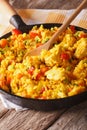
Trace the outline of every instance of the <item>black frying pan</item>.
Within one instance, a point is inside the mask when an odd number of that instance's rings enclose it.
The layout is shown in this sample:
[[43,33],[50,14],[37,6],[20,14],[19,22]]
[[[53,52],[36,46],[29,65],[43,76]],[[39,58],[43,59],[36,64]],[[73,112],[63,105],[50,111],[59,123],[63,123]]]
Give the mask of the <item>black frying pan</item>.
[[[62,108],[67,108],[74,105],[81,103],[83,101],[87,100],[87,92],[84,92],[80,94],[73,96],[60,99],[50,99],[48,100],[34,99],[21,97],[14,95],[11,94],[1,89],[0,88],[0,93],[1,93],[3,97],[11,102],[23,107],[26,108],[37,110],[42,110],[46,111],[51,110],[56,110]],[[6,9],[7,7],[9,11],[10,9],[10,23],[15,27],[18,29],[19,29],[23,32],[27,32],[34,26],[32,25],[26,25],[22,20],[18,14],[16,14],[16,12],[12,10],[11,12],[11,8],[9,4],[8,6],[7,3],[4,3],[4,7],[6,4]],[[44,27],[48,28],[56,26],[60,27],[59,26],[62,24],[49,23],[51,24],[44,24],[43,23]],[[11,35],[11,32],[8,33],[0,38],[0,39],[4,37],[5,38],[6,38]],[[87,30],[79,27],[76,27],[77,30],[82,30],[86,32],[87,32]],[[40,26],[40,24],[37,24],[37,26]]]

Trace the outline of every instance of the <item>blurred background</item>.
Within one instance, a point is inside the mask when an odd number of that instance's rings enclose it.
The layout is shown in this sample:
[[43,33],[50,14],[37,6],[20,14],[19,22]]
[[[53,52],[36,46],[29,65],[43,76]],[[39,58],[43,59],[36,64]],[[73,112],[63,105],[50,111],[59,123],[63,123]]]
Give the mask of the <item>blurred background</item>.
[[[83,0],[9,0],[10,4],[15,8],[19,9],[23,9],[27,8],[30,9],[28,8],[32,9],[30,8],[35,9],[73,9],[77,7],[82,1]],[[50,2],[49,3],[49,4],[46,3]],[[87,9],[87,4],[86,7]],[[36,3],[38,4],[35,4]]]

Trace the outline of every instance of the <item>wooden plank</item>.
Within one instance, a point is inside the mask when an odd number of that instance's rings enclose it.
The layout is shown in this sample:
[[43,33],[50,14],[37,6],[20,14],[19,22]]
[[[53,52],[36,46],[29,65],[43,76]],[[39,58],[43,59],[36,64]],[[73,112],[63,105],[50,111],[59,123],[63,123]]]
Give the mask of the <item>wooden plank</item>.
[[35,112],[25,111],[17,112],[14,110],[9,110],[0,120],[0,130],[12,130],[10,129],[15,130],[22,130],[18,128],[20,127],[21,129],[24,123],[28,124],[27,123],[28,118],[29,116],[29,121],[32,117],[33,115],[34,117]]
[[0,99],[0,118],[5,114],[6,114],[7,111],[8,113],[8,109],[5,108]]
[[51,126],[46,130],[59,130],[57,129],[62,130],[87,130],[87,101],[71,108],[62,115],[60,116],[62,117],[58,118],[58,120]]
[[20,112],[16,112],[13,110],[9,110],[0,120],[0,130],[43,130],[47,128],[55,122],[55,120],[65,111],[64,109],[62,110],[50,112],[43,112],[39,111],[39,112],[31,110],[22,111]]

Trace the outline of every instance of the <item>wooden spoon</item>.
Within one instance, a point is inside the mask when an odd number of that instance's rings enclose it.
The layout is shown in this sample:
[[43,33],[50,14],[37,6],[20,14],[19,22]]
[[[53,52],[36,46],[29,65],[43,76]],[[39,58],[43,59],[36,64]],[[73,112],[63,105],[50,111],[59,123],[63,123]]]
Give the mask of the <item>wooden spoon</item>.
[[84,7],[86,5],[87,1],[87,0],[82,0],[82,2],[77,8],[73,14],[71,15],[67,21],[64,22],[66,23],[63,23],[56,33],[53,35],[49,41],[37,48],[32,50],[33,51],[27,52],[24,56],[24,58],[29,55],[34,56],[35,55],[39,55],[43,49],[48,50],[50,49],[48,48],[51,48],[55,40],[58,36],[59,35],[65,30],[68,25],[69,27],[69,25],[73,20],[79,13]]

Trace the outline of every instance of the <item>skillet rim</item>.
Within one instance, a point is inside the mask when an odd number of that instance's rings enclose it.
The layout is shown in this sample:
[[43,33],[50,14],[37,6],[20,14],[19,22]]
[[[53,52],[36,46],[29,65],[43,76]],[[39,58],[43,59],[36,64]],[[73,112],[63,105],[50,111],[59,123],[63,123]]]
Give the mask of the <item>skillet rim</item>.
[[[49,102],[50,104],[51,100],[53,102],[57,101],[60,102],[66,100],[67,101],[68,100],[72,100],[72,99],[80,97],[80,96],[87,95],[87,93],[87,91],[83,92],[79,94],[67,97],[56,99],[36,99],[23,97],[12,94],[0,88],[0,93],[6,97],[7,96],[12,96],[10,97],[14,98],[14,100],[16,99],[19,100],[23,100],[32,101],[36,102],[34,101],[45,102]],[[30,29],[30,26],[32,28],[33,26],[37,26],[40,27],[38,26],[42,25],[47,28],[53,27],[54,26],[58,26],[58,27],[62,25],[61,23],[40,23],[36,24],[28,25]],[[74,25],[72,26],[75,26],[76,30],[87,32],[87,28],[86,30],[85,28]],[[0,37],[0,39],[5,38],[6,38],[11,35],[11,32],[9,32],[4,35]],[[82,100],[86,100],[87,98],[87,96],[85,97],[86,98]]]

